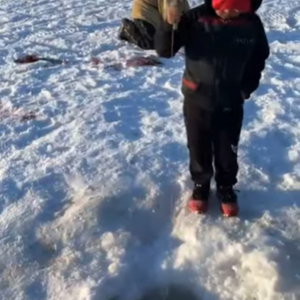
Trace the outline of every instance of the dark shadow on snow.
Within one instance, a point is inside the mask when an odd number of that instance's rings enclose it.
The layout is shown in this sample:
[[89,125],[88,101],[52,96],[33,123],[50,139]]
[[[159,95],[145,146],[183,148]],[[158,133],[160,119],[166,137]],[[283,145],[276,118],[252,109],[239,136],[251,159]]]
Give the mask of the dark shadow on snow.
[[46,287],[39,281],[35,281],[25,288],[25,299],[23,300],[40,300],[47,299],[47,294]]
[[182,285],[171,284],[170,286],[165,286],[149,289],[151,290],[146,291],[144,295],[137,300],[192,300],[201,300],[192,290]]

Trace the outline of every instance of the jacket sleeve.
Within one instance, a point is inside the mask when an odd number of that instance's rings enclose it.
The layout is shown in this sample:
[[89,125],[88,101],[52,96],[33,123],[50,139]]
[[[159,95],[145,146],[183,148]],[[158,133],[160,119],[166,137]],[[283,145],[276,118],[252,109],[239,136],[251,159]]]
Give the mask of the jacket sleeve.
[[189,33],[189,22],[187,14],[183,14],[176,30],[173,30],[172,25],[165,22],[162,22],[160,26],[156,30],[154,39],[155,49],[159,57],[169,58],[175,55],[181,47],[185,45],[186,40]]
[[265,67],[265,62],[268,58],[270,54],[269,46],[266,34],[262,23],[260,19],[258,19],[258,33],[254,47],[253,51],[250,58],[247,63],[244,74],[242,82],[242,92],[247,100],[253,92],[258,88],[261,77],[261,74]]

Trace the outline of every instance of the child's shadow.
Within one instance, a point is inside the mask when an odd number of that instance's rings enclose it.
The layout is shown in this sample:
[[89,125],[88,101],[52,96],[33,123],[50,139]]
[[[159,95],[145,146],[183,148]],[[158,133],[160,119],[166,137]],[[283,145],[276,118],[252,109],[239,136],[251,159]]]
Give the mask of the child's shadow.
[[201,300],[194,292],[186,287],[181,285],[171,284],[171,285],[164,287],[157,287],[149,290],[144,293],[138,300],[154,300],[152,299],[159,300]]

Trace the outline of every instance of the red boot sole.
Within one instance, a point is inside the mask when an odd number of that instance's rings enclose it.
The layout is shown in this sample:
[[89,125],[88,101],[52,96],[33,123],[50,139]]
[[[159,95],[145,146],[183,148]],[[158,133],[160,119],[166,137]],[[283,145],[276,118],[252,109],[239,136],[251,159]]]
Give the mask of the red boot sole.
[[205,203],[201,201],[192,201],[190,200],[188,204],[188,208],[191,213],[201,214],[205,214],[208,210],[208,203]]
[[239,212],[239,210],[238,206],[232,208],[226,207],[227,206],[223,204],[223,206],[221,203],[221,211],[223,215],[223,216],[227,218],[234,217],[238,216]]

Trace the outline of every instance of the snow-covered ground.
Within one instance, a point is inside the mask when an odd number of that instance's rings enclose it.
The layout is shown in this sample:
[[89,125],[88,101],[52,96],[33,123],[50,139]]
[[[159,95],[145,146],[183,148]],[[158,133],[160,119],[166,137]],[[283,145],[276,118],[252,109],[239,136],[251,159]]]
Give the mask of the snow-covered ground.
[[[185,134],[182,117],[182,96],[180,92],[183,58],[180,54],[170,60],[162,59],[164,66],[158,67],[127,68],[120,71],[96,67],[88,63],[90,57],[97,57],[106,62],[120,62],[142,52],[117,40],[117,32],[120,18],[130,14],[131,1],[111,0],[19,0],[1,0],[0,17],[0,139],[0,299],[11,300],[189,300],[194,299],[181,289],[182,297],[177,289],[181,286],[195,294],[198,300],[300,300],[300,10],[300,1],[278,0],[265,0],[259,12],[265,24],[271,46],[271,54],[259,89],[245,105],[246,112],[239,153],[240,165],[239,181],[241,213],[238,219],[223,219],[215,202],[208,216],[189,215],[184,208],[191,186],[189,177]],[[16,65],[14,59],[26,53],[43,55],[70,61],[67,65],[50,66],[40,62],[26,65]],[[25,121],[23,117],[32,111],[38,118]],[[142,296],[150,289],[155,289],[154,295]]]

